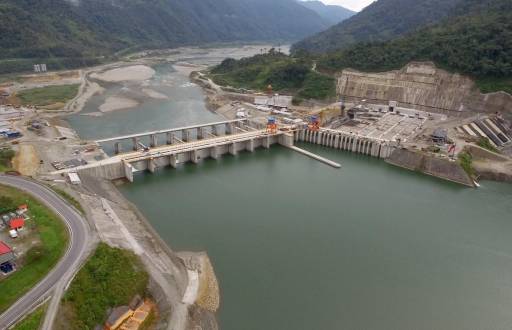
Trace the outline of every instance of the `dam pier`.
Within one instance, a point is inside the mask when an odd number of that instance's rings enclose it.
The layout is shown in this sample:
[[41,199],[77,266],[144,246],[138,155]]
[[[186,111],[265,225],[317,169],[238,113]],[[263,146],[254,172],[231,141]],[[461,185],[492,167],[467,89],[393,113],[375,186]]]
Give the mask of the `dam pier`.
[[[133,182],[133,174],[140,171],[154,172],[159,168],[170,166],[176,168],[178,164],[187,162],[198,163],[201,159],[208,158],[217,159],[225,154],[235,155],[246,150],[251,152],[260,147],[267,148],[276,143],[288,147],[293,146],[293,134],[288,131],[278,131],[270,132],[265,128],[258,127],[259,125],[248,120],[231,120],[198,125],[129,135],[98,140],[97,143],[110,143],[114,145],[114,156],[89,164],[59,172],[67,172],[74,171],[78,173],[102,178],[110,180],[123,179]],[[122,146],[127,143],[132,145],[133,151],[121,154]],[[158,145],[159,136],[167,136],[166,143],[162,145]]]

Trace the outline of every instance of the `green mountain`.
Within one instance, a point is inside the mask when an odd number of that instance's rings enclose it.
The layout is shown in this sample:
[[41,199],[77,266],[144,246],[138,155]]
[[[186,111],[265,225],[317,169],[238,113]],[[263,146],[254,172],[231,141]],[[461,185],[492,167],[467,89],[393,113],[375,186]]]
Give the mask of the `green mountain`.
[[65,66],[82,65],[123,50],[135,50],[147,48],[166,48],[184,45],[218,42],[245,41],[290,41],[299,39],[327,28],[331,24],[315,12],[299,4],[294,0],[1,0],[0,6],[0,72],[12,69],[16,70],[27,68],[28,59],[48,59],[51,64],[53,59]]
[[331,71],[338,71],[344,68],[352,68],[367,71],[382,71],[399,68],[411,61],[433,61],[439,66],[455,72],[467,74],[480,79],[490,78],[494,79],[512,77],[512,0],[466,0],[454,9],[458,16],[451,17],[436,25],[427,27],[403,37],[397,38],[391,41],[376,43],[362,43],[341,51],[336,52],[323,56],[319,61],[318,65],[321,70]]
[[333,5],[326,5],[320,1],[314,0],[308,0],[306,1],[299,1],[300,4],[314,11],[333,25],[341,22],[351,17],[357,13],[341,6]]
[[300,41],[293,46],[294,51],[302,50],[318,53],[342,49],[359,42],[374,42],[388,40],[416,30],[421,27],[437,23],[451,14],[452,10],[464,0],[378,0],[350,18],[324,31]]

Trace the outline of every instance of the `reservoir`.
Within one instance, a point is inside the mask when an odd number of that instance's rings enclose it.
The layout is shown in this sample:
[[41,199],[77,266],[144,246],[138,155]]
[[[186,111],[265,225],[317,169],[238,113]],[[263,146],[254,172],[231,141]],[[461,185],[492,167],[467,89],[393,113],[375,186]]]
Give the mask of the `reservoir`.
[[315,146],[302,145],[307,149],[343,164],[340,171],[281,147],[205,161],[198,165],[186,165],[176,170],[161,170],[157,175],[145,174],[137,176],[134,184],[123,185],[120,191],[140,208],[163,238],[176,250],[207,250],[212,260],[221,286],[220,326],[226,330],[252,329],[506,329],[512,322],[512,217],[512,186],[487,182],[479,189],[471,189],[395,168],[381,161]]
[[[376,159],[313,145],[298,145],[343,165],[341,169],[335,169],[279,146],[201,162],[197,165],[187,164],[174,169],[163,169],[154,174],[138,173],[134,183],[120,186],[121,192],[141,210],[162,237],[175,250],[207,251],[215,268],[221,289],[220,327],[225,330],[338,329],[370,330],[451,329],[509,329],[512,321],[512,185],[486,182],[478,189],[467,188],[396,168]],[[160,65],[151,83],[153,89],[170,96],[168,100],[150,100],[133,109],[109,113],[101,117],[74,115],[68,120],[83,138],[96,138],[211,121],[220,118],[206,109],[200,88],[186,84],[187,78],[174,71],[170,65]],[[103,94],[91,99],[83,112],[94,111],[109,93],[116,93],[117,85],[111,85]],[[158,87],[158,78],[163,82],[176,78],[176,83]]]

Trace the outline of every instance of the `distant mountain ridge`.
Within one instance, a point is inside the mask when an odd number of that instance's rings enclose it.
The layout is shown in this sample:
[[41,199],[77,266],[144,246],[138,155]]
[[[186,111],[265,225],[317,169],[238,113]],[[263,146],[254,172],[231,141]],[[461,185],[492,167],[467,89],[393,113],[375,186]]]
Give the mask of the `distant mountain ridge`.
[[306,1],[299,1],[300,4],[314,11],[324,18],[328,20],[333,25],[341,22],[351,17],[357,13],[341,6],[333,5],[326,5],[320,1],[314,0],[308,0]]
[[439,22],[450,15],[455,7],[465,0],[378,0],[348,19],[324,31],[300,41],[293,46],[294,51],[302,50],[319,53],[332,51],[348,47],[359,42],[375,42],[389,40],[416,30],[424,26],[431,25]]
[[1,0],[0,5],[0,59],[15,58],[60,58],[75,59],[96,58],[100,56],[109,56],[114,52],[131,49],[136,50],[147,48],[164,48],[205,43],[243,41],[297,40],[327,28],[331,23],[313,11],[299,4],[294,0],[84,0]]

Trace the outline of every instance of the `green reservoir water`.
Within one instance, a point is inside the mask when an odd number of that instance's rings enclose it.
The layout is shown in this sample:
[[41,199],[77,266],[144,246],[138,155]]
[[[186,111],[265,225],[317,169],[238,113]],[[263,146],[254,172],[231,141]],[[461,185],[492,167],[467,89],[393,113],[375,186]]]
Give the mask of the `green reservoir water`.
[[[342,164],[342,169],[335,169],[284,148],[278,147],[205,161],[197,165],[188,164],[175,169],[161,169],[155,175],[139,173],[134,183],[120,186],[122,193],[139,207],[163,238],[176,250],[207,251],[211,258],[221,287],[220,325],[222,330],[329,330],[334,329],[363,330],[463,330],[512,329],[512,185],[484,182],[480,189],[471,189],[396,168],[378,160],[312,145],[302,146]],[[207,110],[201,88],[188,84],[188,76],[177,73],[169,63],[154,67],[158,73],[143,85],[170,97],[165,100],[141,99],[138,107],[94,117],[89,115],[110,95],[128,95],[141,87],[125,84],[104,84],[105,92],[92,98],[82,113],[70,117],[69,122],[83,138],[91,139],[219,120],[219,116]],[[186,61],[211,64],[232,55],[234,51],[217,51],[187,56]]]
[[470,189],[392,167],[381,161],[316,146],[302,145],[308,149],[344,165],[338,170],[281,147],[205,161],[198,165],[185,165],[177,169],[164,169],[155,174],[138,174],[134,184],[123,185],[120,191],[140,208],[163,238],[176,250],[207,250],[212,260],[221,286],[222,305],[219,317],[222,330],[254,329],[391,329],[511,329],[512,322],[512,185],[484,182],[480,189]]

